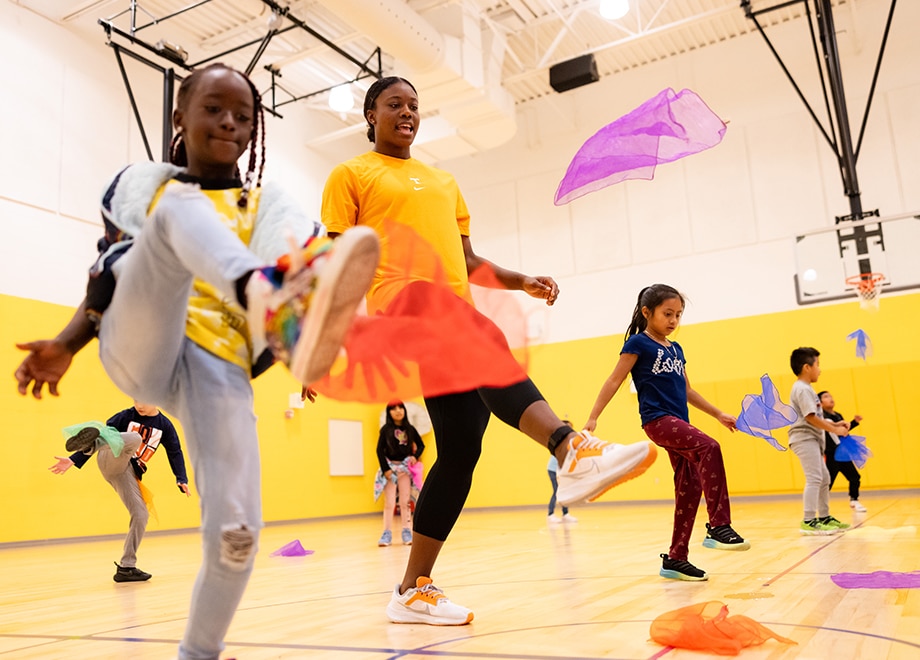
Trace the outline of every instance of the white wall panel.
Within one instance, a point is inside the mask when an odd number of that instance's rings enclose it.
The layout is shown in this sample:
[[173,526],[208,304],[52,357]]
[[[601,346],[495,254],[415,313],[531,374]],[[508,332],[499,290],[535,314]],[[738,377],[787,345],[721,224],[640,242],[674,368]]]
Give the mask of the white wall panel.
[[0,196],[54,211],[58,210],[60,194],[62,124],[62,95],[65,61],[56,50],[36,36],[47,22],[36,15],[3,2],[0,6],[0,50],[0,86],[3,90],[3,101],[0,105],[0,125],[4,126],[3,157],[0,161]]
[[685,169],[693,251],[704,252],[751,244],[757,241],[756,220],[743,126],[729,126],[725,136],[719,145],[688,160]]
[[920,85],[913,85],[891,90],[887,94],[888,106],[891,124],[893,149],[896,161],[896,172],[903,200],[903,211],[910,212],[920,210]]
[[[103,183],[98,174],[99,169],[107,169],[113,174],[127,163],[126,133],[129,125],[129,117],[125,110],[123,99],[113,84],[119,75],[113,54],[107,49],[103,52],[83,48],[85,52],[80,67],[68,66],[65,71],[62,100],[61,181],[60,213],[72,217],[99,220],[99,200]],[[87,167],[91,163],[99,167]]]
[[517,213],[518,209],[515,185],[509,182],[473,190],[470,195],[464,194],[471,217],[470,231],[473,248],[476,253],[506,268],[521,269]]
[[678,162],[659,166],[652,181],[639,180],[626,182],[627,204],[630,221],[630,239],[635,262],[661,261],[690,253],[692,249],[687,201],[686,181],[684,177],[684,165]]
[[772,240],[825,226],[828,214],[824,204],[824,192],[818,158],[815,134],[809,118],[801,113],[793,113],[784,117],[764,120],[749,126],[746,135],[750,161],[752,187],[759,240]]
[[559,179],[556,174],[538,174],[519,179],[516,183],[519,219],[522,271],[529,275],[547,274],[557,278],[575,273],[571,223],[568,206],[556,207],[552,202]]
[[4,236],[0,244],[0,293],[76,307],[85,296],[87,271],[96,258],[95,244],[101,233],[99,226],[88,222],[80,222],[38,208],[0,199],[0,235]]
[[632,263],[631,239],[625,186],[612,186],[580,198],[570,203],[575,251],[575,269],[577,273],[586,273],[602,270],[627,266]]

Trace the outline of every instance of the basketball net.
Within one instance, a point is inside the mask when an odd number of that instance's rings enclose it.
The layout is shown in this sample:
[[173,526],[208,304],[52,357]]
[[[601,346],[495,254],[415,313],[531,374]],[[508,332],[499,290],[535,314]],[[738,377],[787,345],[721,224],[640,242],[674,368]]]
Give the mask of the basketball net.
[[880,273],[863,273],[845,278],[848,286],[854,287],[859,298],[860,306],[863,310],[877,311],[879,308],[879,296],[881,288],[880,286],[886,277]]

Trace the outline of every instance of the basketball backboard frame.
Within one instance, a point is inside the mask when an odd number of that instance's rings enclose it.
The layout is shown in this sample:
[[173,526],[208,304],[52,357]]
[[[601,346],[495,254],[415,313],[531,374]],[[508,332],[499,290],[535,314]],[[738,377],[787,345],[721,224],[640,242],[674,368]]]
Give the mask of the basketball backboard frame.
[[797,303],[801,305],[858,298],[857,287],[846,282],[860,275],[879,272],[885,277],[878,282],[881,293],[886,293],[920,288],[920,260],[916,256],[916,249],[920,244],[920,212],[854,221],[844,221],[830,227],[805,233],[795,237],[796,272],[793,278]]

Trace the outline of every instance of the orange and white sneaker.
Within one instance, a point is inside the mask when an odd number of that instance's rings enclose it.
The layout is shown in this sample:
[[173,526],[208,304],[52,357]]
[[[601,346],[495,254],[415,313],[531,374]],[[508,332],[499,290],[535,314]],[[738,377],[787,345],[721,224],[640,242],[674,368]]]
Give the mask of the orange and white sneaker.
[[399,584],[395,588],[386,610],[389,621],[396,623],[416,623],[445,626],[470,624],[474,617],[473,611],[453,603],[446,597],[442,591],[433,585],[430,577],[417,577],[415,588],[407,589],[404,594],[399,595]]
[[641,475],[653,464],[657,456],[657,448],[652,442],[647,441],[626,445],[611,443],[596,438],[586,431],[581,431],[576,434],[570,442],[568,453],[563,464],[557,473],[558,484],[557,501],[562,505],[568,506],[575,503],[595,500],[612,487]]

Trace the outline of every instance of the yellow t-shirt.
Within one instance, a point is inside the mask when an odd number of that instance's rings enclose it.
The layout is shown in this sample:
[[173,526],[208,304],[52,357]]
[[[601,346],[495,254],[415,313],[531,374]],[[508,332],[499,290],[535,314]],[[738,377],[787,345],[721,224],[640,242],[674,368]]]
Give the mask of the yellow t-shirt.
[[336,166],[328,178],[323,194],[321,218],[330,233],[341,233],[353,226],[363,225],[375,228],[381,240],[381,260],[367,297],[369,311],[381,310],[409,281],[431,281],[429,274],[413,273],[406,279],[405,264],[392,262],[385,225],[387,221],[401,223],[409,227],[431,245],[444,266],[448,285],[461,297],[470,300],[468,277],[461,236],[469,236],[469,212],[453,176],[412,158],[406,159],[395,158],[371,151]]
[[[250,372],[252,365],[251,344],[245,311],[235,299],[225,297],[215,286],[196,278],[190,295],[186,328],[186,336],[195,343],[209,352]],[[259,200],[260,189],[256,188],[250,192],[248,209],[240,209],[237,205],[241,188],[215,190],[201,189],[202,194],[212,201],[221,221],[239,237],[242,242],[248,246],[252,236]],[[174,179],[162,186],[154,196],[148,211],[148,215],[154,210],[161,196],[168,186],[182,184]]]

